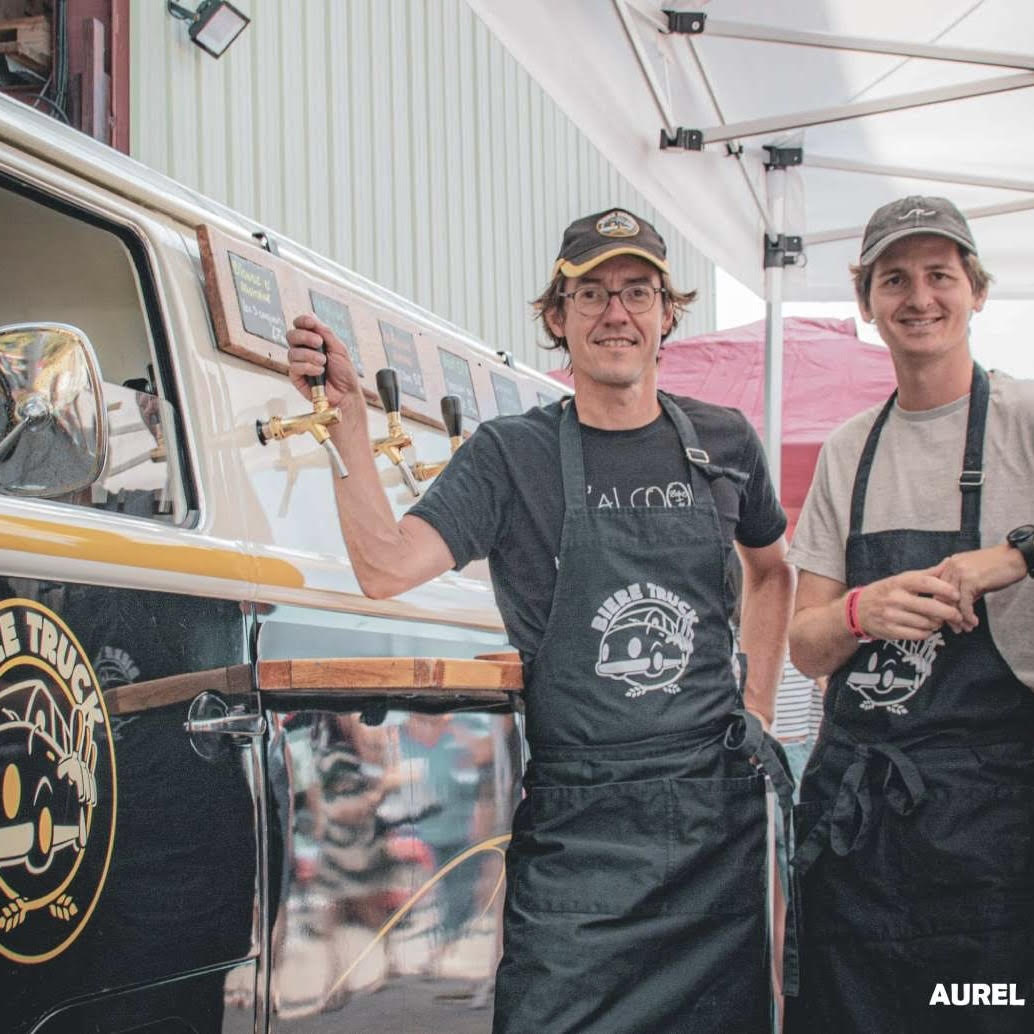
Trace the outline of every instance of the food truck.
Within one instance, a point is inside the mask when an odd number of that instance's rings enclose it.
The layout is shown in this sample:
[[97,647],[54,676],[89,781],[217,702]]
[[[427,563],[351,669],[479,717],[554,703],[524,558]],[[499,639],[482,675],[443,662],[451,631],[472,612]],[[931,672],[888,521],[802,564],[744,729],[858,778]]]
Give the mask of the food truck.
[[346,341],[362,379],[383,482],[397,514],[405,511],[479,421],[555,400],[564,389],[436,316],[12,100],[0,97],[0,581],[0,1001],[8,1034],[79,1032],[363,1031],[488,1031],[499,950],[503,857],[522,772],[521,669],[508,648],[483,564],[447,574],[392,601],[365,599],[349,566],[332,498],[339,465],[324,428],[337,416],[322,400],[309,407],[286,378],[285,329],[296,314],[315,311]]

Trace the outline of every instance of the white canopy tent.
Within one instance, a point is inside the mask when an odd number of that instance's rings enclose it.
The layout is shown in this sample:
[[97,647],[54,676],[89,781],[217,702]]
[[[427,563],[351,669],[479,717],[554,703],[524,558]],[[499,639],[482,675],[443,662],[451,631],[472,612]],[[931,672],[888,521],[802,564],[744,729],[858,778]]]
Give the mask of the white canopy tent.
[[467,0],[480,17],[620,172],[705,254],[765,299],[768,317],[765,440],[778,482],[782,301],[842,300],[850,295],[847,267],[858,255],[862,226],[876,206],[907,194],[943,194],[951,197],[970,219],[985,264],[995,276],[996,298],[1034,298],[1034,4],[1027,0],[943,0],[937,5],[910,0],[598,0]]

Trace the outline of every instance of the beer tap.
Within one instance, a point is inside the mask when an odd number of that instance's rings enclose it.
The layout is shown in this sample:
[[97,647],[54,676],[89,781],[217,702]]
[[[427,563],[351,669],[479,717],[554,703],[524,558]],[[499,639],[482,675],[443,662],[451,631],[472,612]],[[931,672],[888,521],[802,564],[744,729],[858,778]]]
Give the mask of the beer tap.
[[387,417],[388,436],[376,439],[373,443],[374,455],[385,455],[399,470],[403,480],[413,496],[419,497],[421,493],[415,477],[402,451],[412,445],[412,438],[404,429],[401,421],[398,377],[394,368],[388,367],[377,371],[375,378],[378,392]]
[[[444,395],[441,400],[441,408],[442,418],[449,436],[450,446],[450,455],[455,453],[462,443],[462,402],[458,395]],[[414,476],[420,481],[428,480],[441,472],[450,461],[446,460],[430,463],[417,463],[412,467]]]
[[311,433],[315,440],[326,451],[339,478],[347,478],[348,472],[337,450],[331,440],[327,427],[341,421],[341,414],[339,408],[330,406],[325,391],[326,369],[320,375],[305,377],[310,388],[313,410],[309,413],[286,417],[273,416],[267,421],[256,420],[256,430],[260,444],[265,445],[272,439],[282,439],[295,434]]

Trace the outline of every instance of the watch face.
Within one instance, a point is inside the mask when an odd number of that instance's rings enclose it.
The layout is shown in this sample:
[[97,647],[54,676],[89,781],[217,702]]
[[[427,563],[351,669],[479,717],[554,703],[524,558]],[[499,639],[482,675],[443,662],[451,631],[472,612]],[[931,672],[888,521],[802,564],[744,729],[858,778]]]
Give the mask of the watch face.
[[1011,530],[1007,536],[1007,540],[1011,545],[1016,545],[1034,540],[1034,524],[1028,524],[1019,526]]
[[1027,524],[1013,529],[1007,534],[1006,540],[1009,545],[1019,550],[1026,563],[1028,575],[1034,579],[1034,525]]

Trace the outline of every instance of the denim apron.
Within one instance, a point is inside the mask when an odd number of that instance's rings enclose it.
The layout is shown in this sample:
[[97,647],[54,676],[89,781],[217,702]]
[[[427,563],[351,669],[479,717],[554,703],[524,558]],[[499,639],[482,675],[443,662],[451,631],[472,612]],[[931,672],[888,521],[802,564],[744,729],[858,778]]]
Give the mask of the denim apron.
[[[829,681],[819,742],[803,777],[796,817],[797,848],[793,860],[801,928],[801,984],[799,997],[786,1003],[787,1034],[903,1034],[907,1032],[1031,1034],[1034,1020],[1034,694],[1012,674],[991,639],[985,605],[979,601],[977,629],[956,635],[946,625],[922,642],[876,640],[863,644]],[[957,533],[908,529],[861,533],[866,488],[878,440],[894,400],[893,395],[876,420],[863,450],[853,490],[845,570],[850,588],[907,570],[930,567],[952,553],[979,548],[983,442],[989,394],[988,376],[974,364],[960,491],[961,527]],[[929,1004],[938,987],[976,983],[1014,983],[1029,1007],[982,1006],[938,1008]]]
[[763,1034],[771,1029],[770,944],[767,920],[766,774],[788,802],[791,787],[776,746],[744,709],[731,664],[732,644],[725,593],[725,548],[707,477],[736,475],[710,466],[687,416],[662,393],[658,399],[675,426],[688,460],[692,504],[683,508],[588,509],[576,404],[569,403],[561,419],[560,444],[565,512],[552,607],[539,651],[525,666],[526,721],[531,758],[508,852],[503,955],[496,982],[494,1034],[671,1034],[682,1031]]

